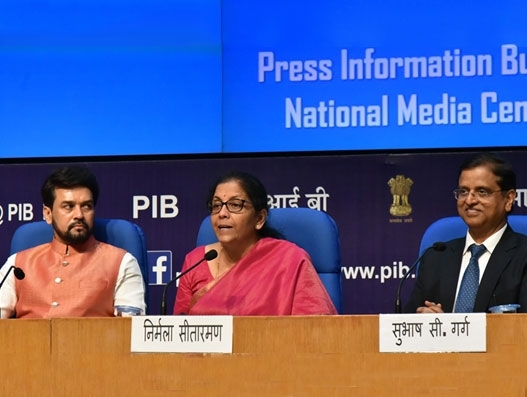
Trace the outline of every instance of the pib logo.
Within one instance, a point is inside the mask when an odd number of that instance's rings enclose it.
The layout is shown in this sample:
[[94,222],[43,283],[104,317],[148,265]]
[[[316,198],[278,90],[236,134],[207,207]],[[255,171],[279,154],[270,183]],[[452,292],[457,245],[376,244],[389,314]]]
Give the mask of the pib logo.
[[177,207],[178,199],[176,195],[152,195],[151,197],[142,195],[135,195],[133,198],[133,219],[138,219],[140,214],[144,211],[147,211],[153,219],[162,218],[175,218],[179,212],[179,208]]
[[[33,205],[30,203],[11,203],[7,205],[7,211],[5,211],[7,214],[7,220],[10,221],[16,220],[21,221],[32,221],[34,216],[33,211]],[[4,209],[0,204],[0,224],[4,223]]]

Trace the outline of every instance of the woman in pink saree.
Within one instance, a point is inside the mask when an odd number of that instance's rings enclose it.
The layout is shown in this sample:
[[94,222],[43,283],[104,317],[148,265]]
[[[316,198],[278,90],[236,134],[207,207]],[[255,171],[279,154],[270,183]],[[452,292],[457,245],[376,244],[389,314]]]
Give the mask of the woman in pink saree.
[[208,203],[212,226],[219,242],[210,245],[198,247],[187,254],[182,270],[183,272],[204,257],[205,253],[214,248],[219,253],[215,259],[201,264],[180,279],[174,307],[174,314],[209,315],[322,315],[338,314],[315,269],[307,252],[296,245],[280,238],[279,233],[266,225],[268,210],[266,189],[258,179],[250,174],[242,172],[232,172],[220,178],[211,190]]

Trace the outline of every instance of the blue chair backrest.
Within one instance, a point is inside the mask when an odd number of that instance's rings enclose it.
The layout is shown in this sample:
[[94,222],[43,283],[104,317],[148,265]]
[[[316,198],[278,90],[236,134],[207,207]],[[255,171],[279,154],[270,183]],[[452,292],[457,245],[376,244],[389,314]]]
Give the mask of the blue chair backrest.
[[[267,221],[270,226],[282,233],[286,240],[293,242],[308,252],[311,257],[314,266],[330,296],[338,312],[342,313],[341,264],[340,239],[336,223],[329,215],[323,212],[308,208],[276,208],[270,210]],[[210,222],[210,216],[207,216],[201,223],[197,238],[197,246],[209,244],[217,241]]]
[[[419,252],[420,256],[425,250],[436,242],[445,242],[460,237],[465,237],[468,228],[460,216],[453,216],[439,219],[432,223],[425,231],[422,237]],[[527,215],[508,215],[508,222],[514,231],[524,234],[527,234]]]
[[[94,235],[97,240],[122,248],[131,253],[137,260],[141,269],[145,285],[145,299],[148,304],[148,262],[145,236],[141,228],[136,224],[126,220],[120,219],[101,219],[95,219],[94,226]],[[43,221],[37,221],[23,224],[16,229],[12,237],[10,251],[11,254],[51,241],[53,237],[53,231],[52,226]]]

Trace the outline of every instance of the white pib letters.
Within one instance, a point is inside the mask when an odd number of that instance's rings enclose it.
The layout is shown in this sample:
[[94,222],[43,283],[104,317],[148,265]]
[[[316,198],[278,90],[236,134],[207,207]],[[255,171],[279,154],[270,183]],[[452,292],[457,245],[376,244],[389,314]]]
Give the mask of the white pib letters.
[[15,219],[19,221],[29,221],[33,220],[33,207],[31,203],[10,203],[7,210],[8,218],[8,222]]
[[140,210],[141,211],[151,210],[151,218],[175,218],[179,212],[177,205],[177,196],[173,195],[160,195],[159,197],[156,195],[148,196],[140,195],[138,196],[133,196],[133,219],[138,219]]

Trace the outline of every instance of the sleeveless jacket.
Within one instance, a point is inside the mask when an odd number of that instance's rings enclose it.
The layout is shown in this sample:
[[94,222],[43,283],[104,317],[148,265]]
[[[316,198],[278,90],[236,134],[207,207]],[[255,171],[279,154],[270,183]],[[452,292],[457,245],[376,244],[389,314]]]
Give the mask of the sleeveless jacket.
[[25,273],[25,277],[22,281],[15,279],[15,286],[18,300],[15,308],[17,318],[89,317],[114,316],[114,294],[120,266],[126,251],[116,247],[98,241],[92,236],[88,241],[75,247],[63,244],[54,238],[51,242],[19,252],[16,256],[15,266],[20,267]]

